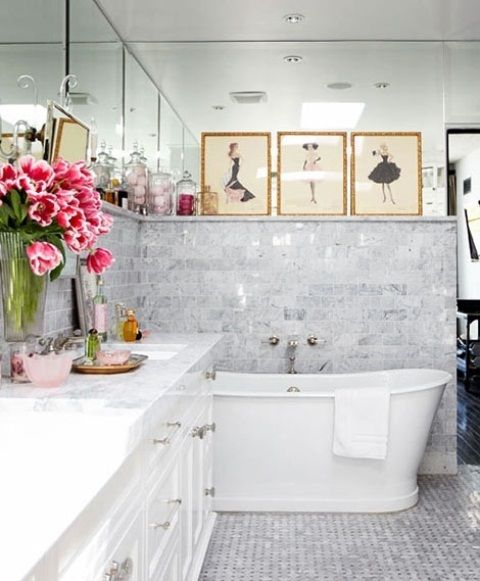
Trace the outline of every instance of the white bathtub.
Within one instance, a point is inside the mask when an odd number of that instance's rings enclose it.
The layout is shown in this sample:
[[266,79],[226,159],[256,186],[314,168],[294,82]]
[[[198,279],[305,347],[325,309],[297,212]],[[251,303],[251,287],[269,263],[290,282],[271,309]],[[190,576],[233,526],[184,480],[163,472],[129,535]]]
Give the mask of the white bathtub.
[[[306,511],[387,512],[406,509],[415,505],[418,498],[417,473],[425,448],[431,425],[446,385],[453,378],[447,373],[435,370],[411,369],[339,375],[293,375],[217,373],[217,379],[214,383],[214,416],[217,426],[214,442],[214,478],[216,490],[214,509],[218,511]],[[332,454],[334,407],[334,392],[336,388],[353,385],[360,388],[368,386],[387,385],[391,389],[390,426],[387,459],[382,461],[344,458]],[[300,388],[298,393],[286,392],[291,385]]]

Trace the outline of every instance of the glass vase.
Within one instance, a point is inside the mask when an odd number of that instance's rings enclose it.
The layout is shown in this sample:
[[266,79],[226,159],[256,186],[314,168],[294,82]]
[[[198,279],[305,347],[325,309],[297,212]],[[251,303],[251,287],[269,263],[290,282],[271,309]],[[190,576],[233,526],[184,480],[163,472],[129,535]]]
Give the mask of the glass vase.
[[48,282],[48,274],[41,276],[35,275],[31,269],[26,253],[25,244],[17,232],[0,232],[0,271],[5,338],[7,342],[25,341],[28,336],[39,336],[43,334],[45,307]]

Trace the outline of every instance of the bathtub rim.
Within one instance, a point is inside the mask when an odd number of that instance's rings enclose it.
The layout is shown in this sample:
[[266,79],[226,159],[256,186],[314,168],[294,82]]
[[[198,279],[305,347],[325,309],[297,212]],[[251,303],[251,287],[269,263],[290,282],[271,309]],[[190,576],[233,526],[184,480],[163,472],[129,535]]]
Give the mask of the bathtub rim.
[[377,376],[389,374],[399,375],[403,372],[434,372],[440,376],[434,380],[413,382],[407,386],[390,388],[390,395],[396,395],[414,393],[447,386],[454,379],[451,374],[442,370],[425,368],[406,368],[404,369],[393,369],[377,371],[364,371],[356,373],[320,374],[304,374],[300,373],[295,375],[283,373],[247,373],[216,370],[217,378],[212,385],[212,393],[214,397],[229,397],[282,398],[333,398],[336,391],[331,389],[320,392],[311,391],[307,392],[265,391],[257,391],[250,389],[223,390],[218,387],[218,381],[227,379],[228,377],[241,376],[246,378],[246,386],[250,377],[254,380],[265,379],[282,378],[295,385],[295,379],[306,378],[312,379],[318,376],[325,378],[356,378],[369,375]]

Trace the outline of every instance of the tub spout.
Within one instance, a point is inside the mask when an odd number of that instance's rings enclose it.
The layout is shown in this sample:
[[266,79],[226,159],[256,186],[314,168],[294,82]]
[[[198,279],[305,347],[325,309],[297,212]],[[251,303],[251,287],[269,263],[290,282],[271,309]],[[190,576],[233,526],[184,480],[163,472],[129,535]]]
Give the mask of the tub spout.
[[294,355],[289,357],[289,364],[290,362],[289,368],[287,373],[290,374],[297,374],[297,372],[295,368],[295,362],[296,358]]

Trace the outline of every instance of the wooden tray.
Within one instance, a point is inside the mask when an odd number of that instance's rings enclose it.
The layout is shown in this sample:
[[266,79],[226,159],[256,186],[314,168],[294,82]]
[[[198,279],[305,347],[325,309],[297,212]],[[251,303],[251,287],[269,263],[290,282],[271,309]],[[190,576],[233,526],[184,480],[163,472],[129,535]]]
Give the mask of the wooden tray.
[[149,359],[147,355],[131,354],[127,362],[121,365],[102,365],[95,363],[92,365],[85,364],[85,357],[81,357],[74,360],[72,366],[72,370],[78,373],[107,375],[125,373],[133,370],[139,367],[144,360]]

